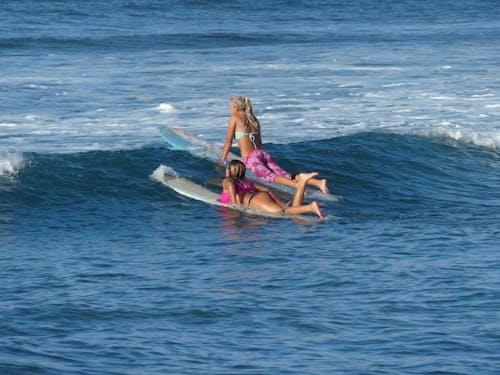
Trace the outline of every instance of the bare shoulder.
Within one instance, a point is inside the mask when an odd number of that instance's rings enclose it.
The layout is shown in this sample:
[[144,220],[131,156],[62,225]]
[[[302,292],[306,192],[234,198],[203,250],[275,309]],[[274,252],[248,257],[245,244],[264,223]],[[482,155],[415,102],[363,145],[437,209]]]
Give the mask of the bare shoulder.
[[245,120],[245,116],[244,112],[243,114],[233,113],[230,118],[230,122],[236,125],[244,124]]
[[234,114],[229,118],[228,123],[228,134],[234,132],[240,121]]
[[223,186],[224,190],[228,190],[228,187],[233,186],[234,186],[234,183],[232,179],[225,177],[222,181],[222,188]]

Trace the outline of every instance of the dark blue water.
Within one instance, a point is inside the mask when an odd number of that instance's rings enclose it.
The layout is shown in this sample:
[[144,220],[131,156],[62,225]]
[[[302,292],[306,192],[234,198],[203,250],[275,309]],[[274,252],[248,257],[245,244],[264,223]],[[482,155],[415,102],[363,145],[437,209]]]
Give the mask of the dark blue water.
[[[297,154],[296,161],[284,165],[300,169],[323,160],[319,170],[345,198],[344,203],[325,203],[323,208],[331,220],[312,224],[298,224],[291,221],[250,217],[183,198],[149,179],[147,174],[163,161],[201,183],[218,175],[208,161],[190,159],[186,154],[159,146],[132,151],[94,152],[79,154],[26,154],[27,164],[14,180],[2,182],[2,327],[1,368],[3,373],[326,373],[495,373],[498,367],[499,260],[497,250],[500,194],[498,172],[499,154],[477,148],[385,134],[366,133],[355,136],[291,145]],[[270,149],[279,159],[287,150],[272,144]]]
[[[113,0],[109,1],[4,1],[0,6],[0,296],[0,374],[496,374],[500,372],[500,254],[499,65],[499,10],[496,1],[368,1],[186,2]],[[228,99],[237,93],[249,95],[263,127],[265,147],[287,170],[320,172],[344,201],[320,203],[329,220],[311,223],[251,216],[184,198],[149,177],[158,166],[165,165],[217,192],[222,175],[210,162],[167,147],[156,128],[168,122],[213,143],[222,144],[229,114]]]

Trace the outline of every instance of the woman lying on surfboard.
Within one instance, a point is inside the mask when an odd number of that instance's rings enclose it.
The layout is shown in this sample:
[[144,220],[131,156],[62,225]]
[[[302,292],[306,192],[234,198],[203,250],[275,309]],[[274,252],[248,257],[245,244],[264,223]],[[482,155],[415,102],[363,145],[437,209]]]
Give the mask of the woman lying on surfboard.
[[[250,172],[263,179],[269,182],[286,185],[297,189],[299,184],[294,175],[282,169],[268,153],[261,149],[262,144],[261,140],[260,123],[254,115],[251,103],[248,97],[240,96],[233,96],[230,101],[231,116],[229,120],[226,139],[221,156],[221,162],[225,161],[232,145],[233,138],[237,140],[243,161]],[[327,181],[324,179],[317,179],[313,177],[308,180],[308,184],[316,186],[324,193],[328,193]]]
[[316,173],[302,173],[296,176],[296,180],[297,188],[291,206],[287,205],[275,194],[265,186],[258,184],[253,184],[245,180],[245,176],[246,168],[243,162],[236,160],[231,160],[226,169],[226,177],[222,183],[223,190],[219,202],[226,204],[241,204],[249,207],[253,209],[273,214],[289,214],[294,215],[308,213],[313,213],[322,218],[324,217],[316,201],[305,205],[303,204],[305,187],[308,182],[318,174]]

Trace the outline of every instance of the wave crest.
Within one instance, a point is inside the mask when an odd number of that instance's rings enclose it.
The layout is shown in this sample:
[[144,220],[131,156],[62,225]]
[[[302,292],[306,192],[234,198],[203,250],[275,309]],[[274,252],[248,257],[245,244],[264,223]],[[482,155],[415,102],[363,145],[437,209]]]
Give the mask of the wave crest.
[[150,176],[150,179],[154,181],[161,182],[163,179],[164,175],[177,176],[177,172],[172,168],[162,164],[158,167],[153,172]]
[[16,178],[19,172],[24,166],[27,163],[23,155],[24,154],[13,152],[0,152],[0,177],[6,177],[12,179]]
[[500,150],[500,131],[485,133],[475,131],[467,128],[456,126],[457,127],[441,126],[436,128],[428,130],[422,132],[422,135],[432,138],[447,138],[457,142],[486,148],[494,150]]

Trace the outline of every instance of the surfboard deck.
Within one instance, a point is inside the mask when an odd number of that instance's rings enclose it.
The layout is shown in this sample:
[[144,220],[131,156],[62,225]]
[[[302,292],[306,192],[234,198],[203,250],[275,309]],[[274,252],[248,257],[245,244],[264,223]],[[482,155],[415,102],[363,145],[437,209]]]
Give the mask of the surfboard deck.
[[[163,139],[175,149],[186,151],[197,157],[208,159],[220,165],[219,160],[222,151],[222,147],[217,146],[195,137],[186,131],[175,127],[165,125],[158,128]],[[247,178],[253,182],[256,182],[274,189],[283,191],[291,195],[295,193],[294,189],[284,185],[270,183],[258,177],[247,171]],[[342,200],[340,196],[332,194],[326,194],[319,191],[307,188],[305,194],[307,198],[329,201],[338,202]],[[227,159],[231,160],[236,159],[241,160],[241,158],[235,154],[230,152]]]
[[[166,126],[159,127],[160,133],[163,139],[175,149],[186,151],[198,157],[207,159],[217,163],[222,152],[222,147],[210,144],[203,140],[195,137],[189,133],[179,128]],[[236,155],[229,152],[228,159],[241,159]]]
[[241,205],[234,206],[229,204],[225,204],[218,201],[220,194],[217,193],[200,185],[185,177],[174,174],[165,173],[168,168],[159,167],[152,175],[153,178],[183,196],[196,200],[204,202],[211,205],[226,207],[230,209],[246,213],[252,215],[270,218],[284,218],[293,219],[302,222],[316,222],[322,220],[322,219],[311,216],[303,215],[285,215],[268,213],[257,210]]

